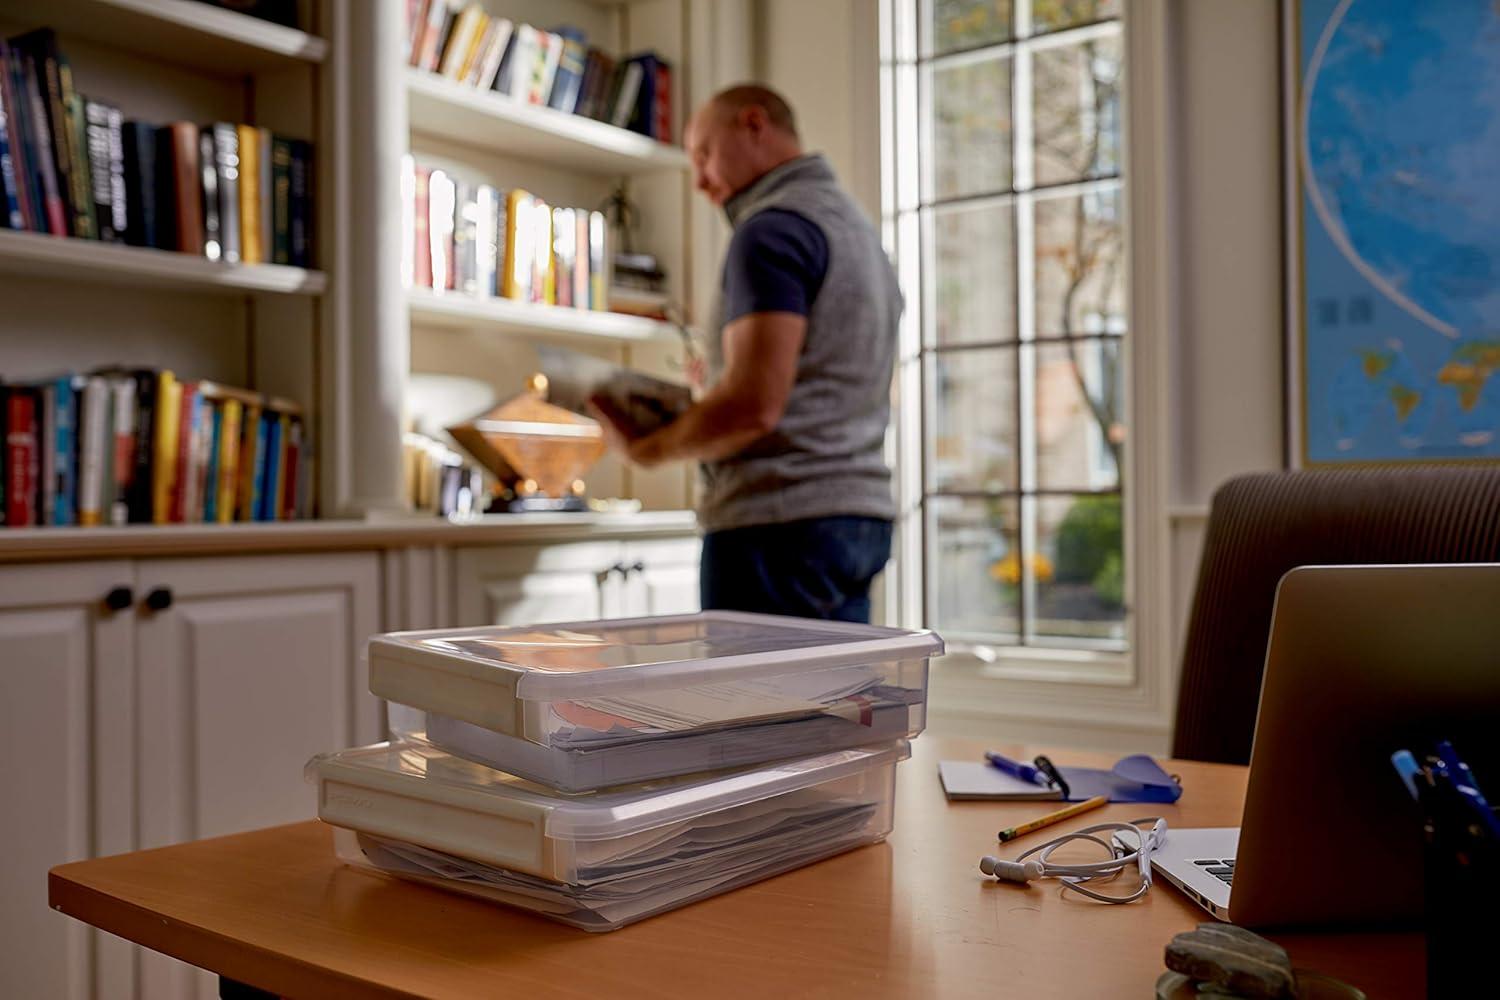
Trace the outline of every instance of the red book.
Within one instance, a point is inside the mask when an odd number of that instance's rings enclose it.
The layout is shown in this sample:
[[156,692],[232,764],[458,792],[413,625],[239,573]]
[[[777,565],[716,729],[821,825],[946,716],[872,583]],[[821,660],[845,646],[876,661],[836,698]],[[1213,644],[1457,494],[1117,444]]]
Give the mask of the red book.
[[198,382],[185,383],[181,387],[181,403],[177,441],[176,474],[171,493],[168,519],[170,523],[186,523],[189,519],[187,502],[196,482],[195,429],[197,425],[199,406]]
[[300,420],[293,418],[289,423],[287,439],[284,443],[285,461],[281,492],[279,520],[292,520],[297,518],[296,502],[301,448],[302,425]]
[[12,387],[7,393],[6,418],[6,524],[12,526],[28,526],[37,524],[38,450],[38,429],[35,394],[28,389]]
[[433,284],[431,248],[429,240],[429,181],[432,170],[418,165],[415,169],[414,186],[414,257],[413,286],[431,288]]
[[199,130],[192,122],[178,121],[162,127],[162,132],[168,137],[164,151],[168,155],[164,161],[159,157],[159,168],[167,172],[172,179],[171,188],[175,206],[176,236],[176,250],[198,254],[204,253],[204,231],[202,183],[199,159]]

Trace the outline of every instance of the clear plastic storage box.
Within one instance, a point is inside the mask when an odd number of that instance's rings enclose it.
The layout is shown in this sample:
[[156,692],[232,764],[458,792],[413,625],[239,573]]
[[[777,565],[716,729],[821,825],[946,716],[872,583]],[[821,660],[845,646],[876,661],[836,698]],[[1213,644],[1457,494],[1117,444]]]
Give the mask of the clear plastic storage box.
[[706,612],[690,615],[514,628],[492,627],[387,634],[369,640],[370,691],[390,701],[390,729],[399,738],[425,740],[450,752],[563,790],[580,791],[710,769],[733,767],[916,736],[924,727],[928,658],[943,651],[942,641],[930,632],[729,612]]
[[384,744],[316,756],[307,765],[308,778],[317,784],[319,818],[337,827],[339,855],[350,863],[532,910],[587,930],[606,930],[885,838],[892,828],[896,764],[910,753],[904,740],[882,746],[843,750],[736,772],[688,776],[578,795],[560,793],[417,742]]

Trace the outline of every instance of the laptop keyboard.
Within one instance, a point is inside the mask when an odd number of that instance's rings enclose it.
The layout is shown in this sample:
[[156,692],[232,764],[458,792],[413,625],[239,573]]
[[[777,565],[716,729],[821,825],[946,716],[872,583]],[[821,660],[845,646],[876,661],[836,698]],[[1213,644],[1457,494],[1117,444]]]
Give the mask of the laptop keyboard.
[[1227,859],[1194,859],[1193,864],[1200,866],[1209,874],[1214,876],[1227,885],[1231,885],[1236,861],[1232,858]]

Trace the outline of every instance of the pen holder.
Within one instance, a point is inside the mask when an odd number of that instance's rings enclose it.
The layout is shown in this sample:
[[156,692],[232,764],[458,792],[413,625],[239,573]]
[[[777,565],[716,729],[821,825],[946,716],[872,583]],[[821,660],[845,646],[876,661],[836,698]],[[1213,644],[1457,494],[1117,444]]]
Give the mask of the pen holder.
[[1424,857],[1426,940],[1428,995],[1432,997],[1460,996],[1473,986],[1475,957],[1489,954],[1494,946],[1493,902],[1500,893],[1500,842],[1466,824],[1444,816],[1426,822]]

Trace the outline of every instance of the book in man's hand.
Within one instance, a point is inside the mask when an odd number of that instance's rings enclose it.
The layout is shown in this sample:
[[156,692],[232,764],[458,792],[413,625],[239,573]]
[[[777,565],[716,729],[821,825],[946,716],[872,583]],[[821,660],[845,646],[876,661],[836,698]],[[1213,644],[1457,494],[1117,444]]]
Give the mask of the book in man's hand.
[[656,431],[675,420],[693,404],[691,387],[617,366],[601,359],[549,345],[538,345],[540,369],[548,378],[548,402],[588,416],[590,403],[604,414],[628,439],[634,439]]

